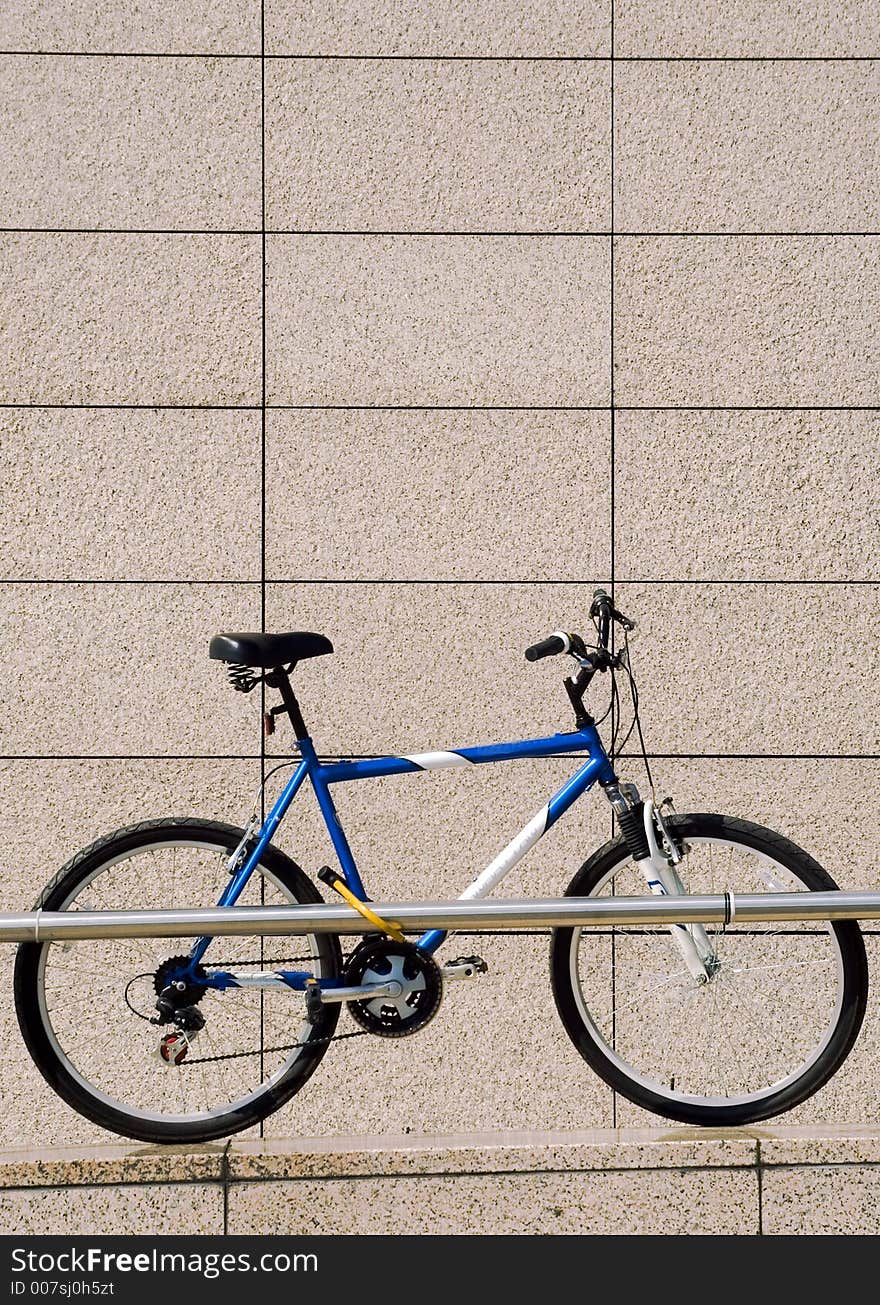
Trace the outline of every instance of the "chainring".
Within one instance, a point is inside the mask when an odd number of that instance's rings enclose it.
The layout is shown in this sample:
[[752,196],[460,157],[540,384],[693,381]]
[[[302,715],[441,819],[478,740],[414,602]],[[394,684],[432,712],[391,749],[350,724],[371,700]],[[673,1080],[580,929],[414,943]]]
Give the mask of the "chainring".
[[422,1029],[433,1019],[441,1003],[443,991],[442,973],[432,957],[412,944],[379,937],[364,940],[348,959],[344,973],[345,984],[352,986],[396,980],[403,990],[398,997],[383,996],[348,1002],[348,1009],[353,1019],[366,1031],[377,1036],[391,1038],[405,1037]]

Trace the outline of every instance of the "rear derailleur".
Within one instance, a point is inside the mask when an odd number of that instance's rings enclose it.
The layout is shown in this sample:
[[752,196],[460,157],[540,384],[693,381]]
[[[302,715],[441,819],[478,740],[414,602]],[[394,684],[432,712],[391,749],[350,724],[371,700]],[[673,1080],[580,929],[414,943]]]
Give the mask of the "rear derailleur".
[[207,976],[202,966],[198,966],[191,975],[190,968],[191,962],[189,957],[175,957],[163,962],[154,975],[154,986],[157,996],[155,1006],[157,1013],[150,1021],[154,1025],[174,1024],[174,1030],[161,1037],[158,1050],[160,1058],[167,1064],[180,1065],[186,1057],[191,1044],[205,1026],[206,1020],[198,1005],[207,990],[207,984],[201,981]]

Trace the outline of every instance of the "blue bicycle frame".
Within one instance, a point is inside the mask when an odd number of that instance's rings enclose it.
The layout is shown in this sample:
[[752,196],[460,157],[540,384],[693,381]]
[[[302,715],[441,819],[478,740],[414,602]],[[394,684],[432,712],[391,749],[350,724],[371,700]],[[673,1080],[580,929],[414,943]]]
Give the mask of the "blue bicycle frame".
[[[331,839],[345,884],[360,901],[368,899],[350,846],[339,819],[330,790],[331,784],[439,769],[454,768],[527,758],[542,758],[586,752],[587,760],[460,895],[462,900],[485,897],[584,793],[598,781],[602,785],[616,784],[616,775],[594,724],[587,724],[575,731],[537,739],[418,754],[328,763],[321,763],[309,735],[297,740],[301,761],[265,819],[251,851],[233,874],[219,901],[220,906],[235,905],[272,838],[306,779],[310,780]],[[417,946],[429,953],[437,951],[447,934],[433,929],[419,938]],[[199,938],[190,953],[192,968],[202,960],[212,938]],[[278,972],[288,986],[299,989],[310,976],[296,972]],[[226,986],[222,979],[233,977],[214,974],[212,986]]]

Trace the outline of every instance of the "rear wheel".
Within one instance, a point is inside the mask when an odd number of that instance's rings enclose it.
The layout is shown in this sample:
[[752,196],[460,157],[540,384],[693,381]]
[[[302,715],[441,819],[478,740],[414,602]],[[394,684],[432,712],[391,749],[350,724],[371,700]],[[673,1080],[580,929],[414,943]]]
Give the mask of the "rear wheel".
[[[109,1130],[150,1143],[204,1142],[234,1133],[261,1120],[302,1089],[326,1050],[340,1014],[337,1004],[324,1005],[316,1025],[305,1021],[302,995],[287,989],[209,989],[196,998],[206,1024],[178,1064],[168,1025],[158,1028],[147,1021],[155,1012],[155,975],[164,963],[189,951],[190,939],[104,939],[21,945],[16,958],[14,989],[19,1023],[30,1054],[47,1081],[75,1110]],[[228,880],[227,864],[244,831],[224,824],[193,819],[148,822],[110,834],[71,859],[44,892],[38,905],[46,910],[165,909],[215,904]],[[242,971],[277,968],[274,962],[303,957],[294,965],[321,978],[336,978],[342,968],[339,942],[331,935],[288,938],[232,937],[215,939],[202,963]],[[270,846],[241,897],[239,905],[320,903],[320,895],[295,863]]]
[[[667,928],[557,929],[551,941],[551,976],[556,1003],[565,1028],[581,1055],[606,1082],[640,1107],[681,1122],[705,1125],[739,1125],[766,1119],[794,1107],[816,1092],[840,1067],[854,1043],[865,1012],[868,976],[864,944],[856,921],[806,921],[706,926],[715,954],[714,971],[702,986],[692,977]],[[686,852],[678,869],[688,894],[748,893],[834,890],[836,884],[814,860],[788,840],[754,824],[718,815],[674,815],[666,823]],[[566,896],[645,896],[645,880],[619,837],[596,852],[571,881]]]

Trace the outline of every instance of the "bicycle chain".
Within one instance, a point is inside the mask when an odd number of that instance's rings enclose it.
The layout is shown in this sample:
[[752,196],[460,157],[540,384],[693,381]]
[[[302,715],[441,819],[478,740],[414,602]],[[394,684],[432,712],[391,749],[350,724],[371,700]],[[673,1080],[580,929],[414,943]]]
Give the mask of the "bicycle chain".
[[243,965],[276,966],[305,961],[315,962],[316,956],[308,956],[280,958],[271,958],[248,960],[237,958],[229,960],[210,960],[211,968],[216,968]]
[[285,1046],[272,1047],[208,1057],[186,1058],[180,1062],[180,1068],[241,1058],[279,1053],[306,1047],[312,1047],[338,1040],[343,1040],[369,1035],[365,1029],[359,1031],[331,1035]]
[[[305,1047],[313,1047],[337,1040],[344,1040],[369,1035],[365,1029],[352,1032],[330,1035],[284,1046],[272,1047],[208,1057],[187,1058],[180,1062],[180,1068],[247,1057],[285,1052]],[[315,961],[313,956],[277,958],[258,960],[213,961],[212,966],[273,965],[288,964],[303,961]]]

